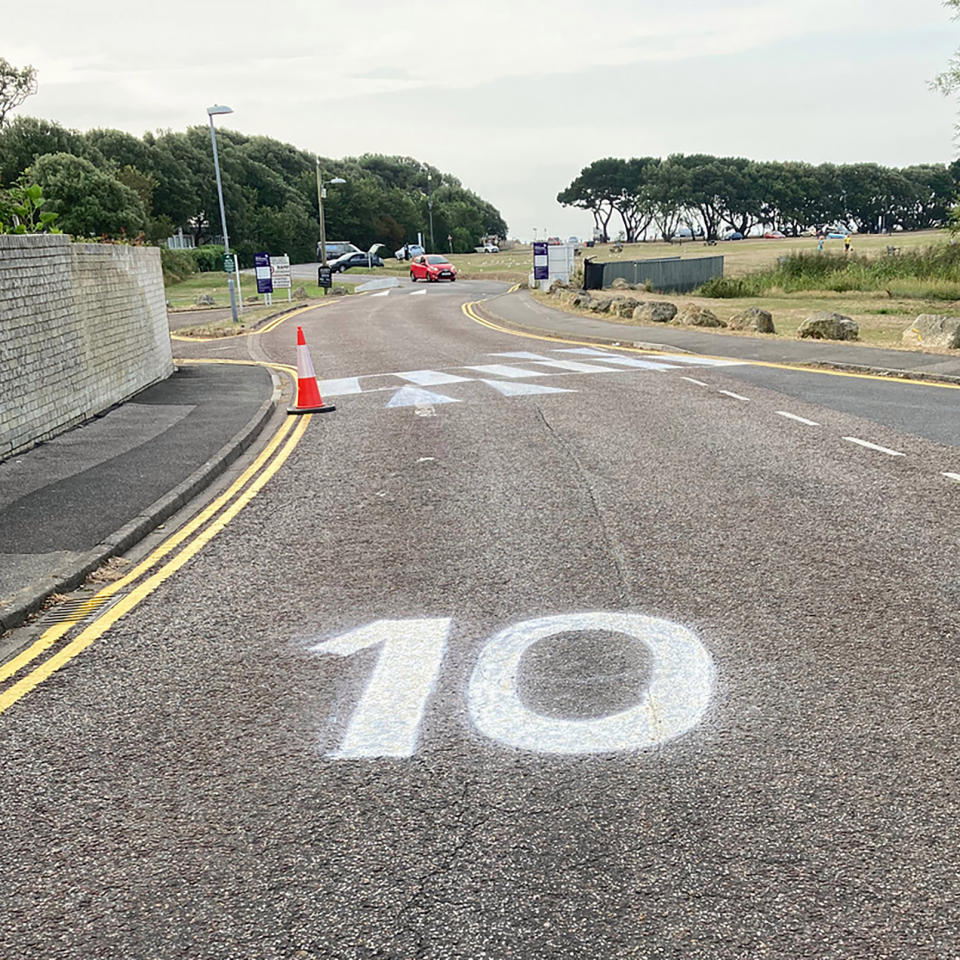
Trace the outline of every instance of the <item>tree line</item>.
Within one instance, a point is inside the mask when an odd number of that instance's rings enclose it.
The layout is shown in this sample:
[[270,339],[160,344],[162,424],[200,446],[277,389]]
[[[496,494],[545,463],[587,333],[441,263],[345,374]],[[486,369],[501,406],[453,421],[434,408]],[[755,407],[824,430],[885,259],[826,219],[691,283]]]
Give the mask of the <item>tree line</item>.
[[683,226],[711,241],[719,238],[723,232],[737,231],[744,235],[761,224],[795,237],[804,230],[836,225],[868,233],[894,229],[915,230],[946,225],[957,198],[960,163],[918,165],[896,169],[872,163],[814,165],[801,162],[762,162],[741,158],[675,154],[664,158],[606,158],[593,162],[556,197],[561,204],[591,211],[599,237],[608,240],[612,220],[616,230],[621,222],[625,241],[633,242],[655,235],[670,240]]
[[[221,229],[209,129],[201,125],[182,132],[164,131],[137,136],[109,128],[80,132],[43,119],[19,116],[0,130],[0,213],[14,186],[21,192],[33,184],[42,188],[47,210],[57,214],[56,224],[62,231],[76,236],[136,239],[156,243],[182,229],[198,246],[221,237]],[[351,241],[364,249],[376,242],[385,243],[391,252],[420,233],[429,238],[429,205],[431,201],[437,249],[448,250],[448,234],[455,252],[470,252],[484,235],[507,236],[507,226],[496,208],[463,186],[457,178],[410,157],[366,155],[354,158],[319,158],[325,179],[342,178],[347,182],[329,187],[324,206],[327,238]],[[243,263],[251,262],[254,251],[283,252],[300,261],[314,259],[319,233],[314,155],[271,138],[218,128],[217,137],[229,236]]]

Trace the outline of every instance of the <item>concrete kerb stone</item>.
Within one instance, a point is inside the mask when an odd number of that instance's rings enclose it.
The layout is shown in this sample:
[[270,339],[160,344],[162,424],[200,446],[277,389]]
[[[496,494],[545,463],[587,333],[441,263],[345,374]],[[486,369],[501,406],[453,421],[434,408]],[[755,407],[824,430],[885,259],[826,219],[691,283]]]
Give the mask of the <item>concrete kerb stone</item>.
[[[960,376],[909,369],[900,369],[822,360],[801,360],[782,364],[791,367],[807,367],[811,369],[834,369],[842,372],[859,373],[894,379],[903,379],[960,384]],[[557,339],[569,339],[609,346],[627,346],[654,352],[698,355],[696,351],[664,344],[614,340],[587,334],[566,334],[555,332]],[[488,319],[508,329],[542,336],[551,333],[543,328],[529,327],[503,318],[489,308],[489,304],[495,297],[474,306],[480,314],[486,313]],[[742,359],[731,355],[730,359]],[[743,362],[761,362],[748,360]]]
[[90,550],[80,555],[68,566],[54,574],[40,579],[17,593],[0,613],[0,634],[21,625],[29,616],[39,610],[50,595],[73,591],[92,573],[112,557],[123,553],[140,541],[164,521],[181,509],[222,474],[252,444],[279,406],[280,382],[275,371],[269,370],[274,387],[271,395],[242,429],[182,483],[152,504],[142,513],[110,535]]

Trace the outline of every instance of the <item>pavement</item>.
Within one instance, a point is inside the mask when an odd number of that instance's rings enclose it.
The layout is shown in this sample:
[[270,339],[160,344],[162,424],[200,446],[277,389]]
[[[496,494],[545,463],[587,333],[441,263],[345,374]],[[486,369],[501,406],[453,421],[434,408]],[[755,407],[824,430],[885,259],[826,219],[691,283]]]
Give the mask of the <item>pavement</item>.
[[[101,630],[93,618],[0,685],[0,955],[23,960],[201,956],[208,960],[349,960],[553,958],[940,960],[960,956],[960,881],[957,874],[960,592],[953,532],[960,527],[959,430],[934,438],[932,422],[960,423],[960,393],[952,386],[753,366],[747,361],[520,338],[464,316],[464,300],[504,312],[503,284],[460,282],[343,299],[299,316],[332,413],[298,421],[273,472],[173,571],[130,590],[123,615]],[[291,323],[259,335],[180,347],[204,356],[295,361]]]
[[252,443],[272,412],[273,380],[264,368],[236,365],[182,364],[171,377],[96,418],[0,464],[0,631],[13,627],[39,608],[50,594],[68,592],[111,556],[126,550],[198,494]]

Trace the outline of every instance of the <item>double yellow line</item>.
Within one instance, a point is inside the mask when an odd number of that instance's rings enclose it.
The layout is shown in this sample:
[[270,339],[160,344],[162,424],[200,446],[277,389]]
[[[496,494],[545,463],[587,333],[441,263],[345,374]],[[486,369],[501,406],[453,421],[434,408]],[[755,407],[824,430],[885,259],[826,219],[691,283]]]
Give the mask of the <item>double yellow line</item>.
[[[302,438],[312,417],[306,415],[296,419],[286,418],[263,450],[233,483],[201,512],[166,540],[126,575],[103,588],[81,606],[79,612],[81,618],[105,605],[106,601],[132,585],[137,584],[76,635],[45,659],[40,659],[75,627],[75,622],[59,623],[48,628],[34,643],[0,666],[0,686],[30,667],[28,672],[0,692],[0,714],[12,706],[55,672],[72,660],[106,632],[122,617],[133,609],[200,551],[208,543],[250,502],[285,462]],[[270,363],[270,366],[289,372],[289,367]]]

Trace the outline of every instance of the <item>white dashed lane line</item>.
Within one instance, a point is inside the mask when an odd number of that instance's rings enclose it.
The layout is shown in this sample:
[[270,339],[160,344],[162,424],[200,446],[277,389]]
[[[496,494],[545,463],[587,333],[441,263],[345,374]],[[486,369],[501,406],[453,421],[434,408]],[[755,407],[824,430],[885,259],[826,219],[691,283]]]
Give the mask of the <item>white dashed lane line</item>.
[[890,456],[900,457],[906,454],[854,437],[847,436],[842,439],[871,450],[878,451]]
[[955,482],[960,483],[960,474],[948,472],[944,472],[942,475],[948,479]]
[[731,391],[723,390],[718,390],[719,393],[738,400],[746,402],[750,402],[750,398],[740,395]]
[[776,413],[781,416],[806,425],[811,426],[819,426],[819,423],[800,416],[786,411],[777,410]]
[[691,377],[683,376],[682,379],[700,386],[705,387],[709,387],[709,384]]

